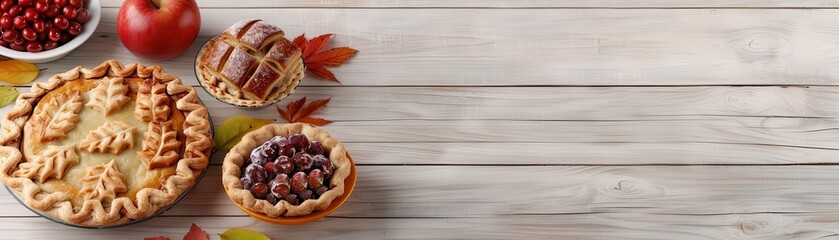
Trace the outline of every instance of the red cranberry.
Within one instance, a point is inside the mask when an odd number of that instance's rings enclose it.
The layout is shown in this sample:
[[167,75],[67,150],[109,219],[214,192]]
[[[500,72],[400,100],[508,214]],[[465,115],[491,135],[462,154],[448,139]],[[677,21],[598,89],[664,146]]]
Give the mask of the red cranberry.
[[24,28],[21,32],[24,39],[28,41],[35,41],[37,38],[37,32],[31,28]]
[[0,17],[0,27],[5,30],[11,29],[15,26],[13,24],[13,20],[12,16],[8,15],[2,15],[4,16]]
[[4,0],[0,1],[0,10],[4,11],[2,12],[7,12],[14,4],[12,0]]
[[83,5],[82,0],[69,0],[68,2],[69,6],[77,7],[81,7]]
[[47,50],[55,49],[57,46],[57,42],[55,41],[48,41],[44,43],[44,49]]
[[5,30],[2,35],[4,41],[9,42],[14,42],[18,37],[18,31],[14,29],[8,29],[10,30]]
[[34,8],[27,8],[24,12],[24,16],[27,21],[29,22],[33,22],[39,19],[40,15],[40,13]]
[[73,36],[76,36],[80,34],[82,30],[82,28],[80,24],[76,22],[70,22],[70,24],[67,30],[68,33]]
[[69,21],[67,17],[60,15],[54,18],[54,26],[59,29],[62,30],[66,30],[69,25]]
[[10,42],[10,46],[13,50],[22,51],[26,51],[26,47],[22,44],[14,43],[15,42],[11,43]]
[[62,12],[65,17],[69,19],[75,19],[77,16],[77,12],[75,8],[69,5],[64,7]]
[[61,36],[61,33],[59,29],[55,28],[51,28],[48,32],[48,38],[53,41],[59,41]]
[[40,52],[43,50],[42,45],[41,43],[37,42],[29,42],[26,47],[27,51],[34,53]]
[[38,1],[37,3],[36,1],[35,8],[36,10],[41,13],[46,13],[49,7],[49,4],[45,1]]
[[10,15],[14,16],[18,16],[22,14],[24,8],[18,5],[14,5],[9,9],[7,13]]
[[[44,31],[46,28],[44,22],[40,20],[39,20],[32,23],[32,29],[39,33],[44,32]],[[2,19],[3,18],[0,18],[0,22]]]
[[49,5],[45,13],[46,16],[50,18],[53,18],[57,16],[61,13],[61,11],[59,7],[54,5]]
[[77,10],[77,15],[75,20],[79,22],[80,23],[85,23],[87,20],[89,16],[89,14],[87,10],[82,8],[82,9]]
[[18,0],[18,5],[25,7],[26,7],[30,6],[34,4],[34,0]]
[[67,1],[65,0],[53,0],[53,4],[58,6],[60,7],[64,7],[67,3]]
[[22,16],[15,16],[13,20],[13,24],[15,29],[22,29],[26,27],[26,21],[24,17]]

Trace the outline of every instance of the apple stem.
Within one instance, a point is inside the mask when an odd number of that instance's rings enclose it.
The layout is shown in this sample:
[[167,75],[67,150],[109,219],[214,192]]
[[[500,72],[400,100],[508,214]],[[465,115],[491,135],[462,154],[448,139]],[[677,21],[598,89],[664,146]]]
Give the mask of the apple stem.
[[160,9],[162,5],[162,1],[165,1],[163,0],[151,0],[154,5],[155,5],[157,9]]

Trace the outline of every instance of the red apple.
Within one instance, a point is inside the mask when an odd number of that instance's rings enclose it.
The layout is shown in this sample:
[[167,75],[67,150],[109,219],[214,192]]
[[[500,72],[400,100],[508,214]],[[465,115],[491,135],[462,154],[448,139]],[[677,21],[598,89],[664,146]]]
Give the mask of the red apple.
[[137,56],[145,59],[161,61],[170,59],[184,52],[194,41],[199,32],[201,20],[199,10],[195,0],[125,0],[119,12],[117,25],[119,37],[128,50]]

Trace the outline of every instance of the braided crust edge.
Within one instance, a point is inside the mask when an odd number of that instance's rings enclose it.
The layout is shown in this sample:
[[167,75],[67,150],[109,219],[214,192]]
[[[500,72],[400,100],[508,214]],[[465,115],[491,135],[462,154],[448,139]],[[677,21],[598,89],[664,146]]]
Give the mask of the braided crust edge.
[[[269,124],[245,135],[239,143],[232,148],[225,157],[222,166],[222,181],[231,199],[249,210],[265,214],[270,217],[287,216],[300,216],[309,214],[313,211],[327,209],[334,199],[344,194],[344,184],[346,177],[350,175],[351,165],[343,144],[332,136],[326,131],[307,124],[296,123],[283,125],[277,124]],[[241,168],[253,149],[275,136],[282,136],[287,137],[298,133],[305,134],[310,141],[319,141],[325,149],[329,149],[329,158],[335,168],[330,183],[330,189],[317,199],[309,199],[298,205],[293,205],[284,200],[279,201],[276,205],[272,205],[266,200],[255,199],[249,190],[243,190],[243,185],[239,177],[241,173]]]
[[[138,64],[123,65],[115,60],[108,60],[93,69],[78,67],[64,73],[54,75],[46,82],[35,83],[31,88],[31,92],[20,95],[11,111],[1,119],[3,135],[0,140],[0,181],[13,190],[30,207],[46,214],[78,225],[95,226],[104,226],[122,223],[148,216],[156,212],[162,207],[170,205],[196,181],[198,174],[206,168],[209,162],[209,155],[213,145],[207,109],[200,101],[194,88],[184,84],[176,76],[165,73],[159,65],[145,66]],[[114,77],[131,77],[152,78],[168,86],[166,92],[176,100],[176,107],[185,113],[184,130],[186,145],[183,155],[177,165],[175,174],[166,179],[159,189],[145,188],[136,193],[136,203],[127,197],[115,198],[107,207],[95,200],[86,200],[81,207],[71,205],[69,194],[60,192],[42,193],[40,187],[28,178],[14,178],[9,173],[16,168],[22,157],[19,147],[23,128],[38,100],[47,93],[61,86],[66,82],[82,79],[100,78],[105,76]]]

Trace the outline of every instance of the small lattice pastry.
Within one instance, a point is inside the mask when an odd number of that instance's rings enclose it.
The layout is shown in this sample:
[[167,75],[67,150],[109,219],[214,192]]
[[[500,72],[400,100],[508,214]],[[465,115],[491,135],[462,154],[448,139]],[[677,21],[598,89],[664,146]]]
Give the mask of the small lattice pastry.
[[280,100],[292,92],[303,77],[304,67],[301,50],[295,44],[284,37],[284,32],[279,28],[255,19],[241,21],[228,28],[221,34],[211,39],[200,51],[196,60],[196,74],[202,86],[215,97],[225,102],[240,106],[263,106]]
[[195,183],[199,174],[206,168],[212,144],[207,110],[199,100],[195,89],[182,83],[177,77],[167,74],[158,66],[147,67],[139,64],[123,65],[116,61],[110,60],[92,69],[78,67],[50,78],[48,82],[34,84],[30,93],[21,94],[12,110],[1,119],[3,135],[0,139],[0,180],[15,192],[28,207],[71,224],[85,226],[112,226],[147,217],[170,205]]

